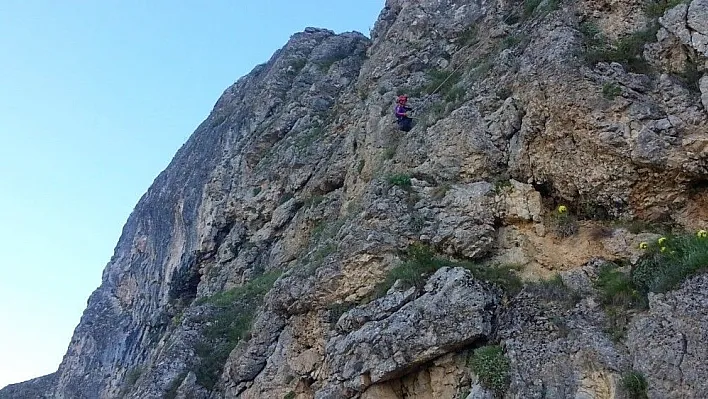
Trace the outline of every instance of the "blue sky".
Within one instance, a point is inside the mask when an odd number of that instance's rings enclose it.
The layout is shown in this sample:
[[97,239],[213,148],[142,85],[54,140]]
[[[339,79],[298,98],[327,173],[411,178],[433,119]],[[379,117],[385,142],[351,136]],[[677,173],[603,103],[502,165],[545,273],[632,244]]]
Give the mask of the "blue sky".
[[368,34],[385,0],[343,1],[195,1],[132,0],[70,1],[3,0],[0,9],[0,387],[56,371],[91,292],[98,286],[103,268],[111,256],[122,227],[136,202],[194,129],[205,118],[222,91],[256,65],[267,60],[294,33],[308,26],[326,27],[338,32],[356,30]]

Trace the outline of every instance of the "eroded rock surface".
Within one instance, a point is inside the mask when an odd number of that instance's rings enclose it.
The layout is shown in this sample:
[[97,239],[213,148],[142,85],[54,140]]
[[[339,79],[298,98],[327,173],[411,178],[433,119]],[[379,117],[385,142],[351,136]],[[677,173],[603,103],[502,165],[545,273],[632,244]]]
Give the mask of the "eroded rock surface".
[[[708,102],[706,0],[695,0],[670,8],[659,19],[648,16],[643,2],[584,1],[539,3],[534,10],[517,2],[387,0],[369,38],[355,32],[339,34],[315,27],[296,34],[272,58],[225,90],[212,111],[136,205],[56,374],[0,390],[0,397],[95,398],[201,397],[218,398],[398,398],[457,397],[488,398],[490,394],[465,362],[470,350],[486,341],[501,344],[512,365],[508,397],[622,398],[618,377],[633,367],[648,375],[650,398],[708,397],[702,371],[705,316],[697,305],[708,290],[700,277],[663,296],[652,297],[650,311],[637,317],[625,342],[610,341],[592,281],[597,275],[595,257],[635,262],[640,255],[639,242],[657,239],[650,233],[635,234],[612,223],[635,219],[668,222],[689,229],[705,228],[708,221]],[[527,289],[512,299],[461,269],[440,269],[422,290],[396,290],[370,303],[372,295],[391,269],[401,264],[411,244],[425,244],[442,256],[462,261],[524,267],[518,274],[531,281],[561,271],[566,284],[583,293],[575,302]],[[589,63],[598,40],[616,51],[620,40],[642,36],[640,64],[608,56]],[[407,134],[397,131],[391,115],[393,98],[402,91],[409,93],[417,122]],[[561,202],[579,219],[576,235],[564,239],[549,223]],[[229,292],[249,292],[248,308],[217,304]],[[249,333],[227,339],[241,324],[220,330],[219,323],[243,316]],[[261,277],[282,274],[260,295],[252,285]],[[208,356],[216,342],[225,353]],[[652,35],[630,35],[654,26]]]

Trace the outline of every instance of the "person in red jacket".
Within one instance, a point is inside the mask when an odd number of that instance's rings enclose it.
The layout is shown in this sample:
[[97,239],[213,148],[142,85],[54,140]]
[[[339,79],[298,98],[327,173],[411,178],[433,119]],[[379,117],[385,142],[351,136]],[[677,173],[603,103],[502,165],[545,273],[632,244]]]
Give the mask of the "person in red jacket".
[[397,105],[395,109],[395,113],[397,120],[398,125],[400,130],[407,132],[411,130],[412,126],[412,118],[408,117],[408,112],[412,110],[412,108],[406,106],[408,97],[405,95],[400,95],[397,99]]

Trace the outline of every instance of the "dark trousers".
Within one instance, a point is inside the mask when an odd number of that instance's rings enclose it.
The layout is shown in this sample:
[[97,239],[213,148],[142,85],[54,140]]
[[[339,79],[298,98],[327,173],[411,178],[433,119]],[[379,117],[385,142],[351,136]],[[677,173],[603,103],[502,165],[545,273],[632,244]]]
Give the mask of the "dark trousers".
[[409,132],[412,128],[412,124],[413,120],[411,118],[407,117],[400,117],[397,122],[400,130],[404,131],[405,132]]

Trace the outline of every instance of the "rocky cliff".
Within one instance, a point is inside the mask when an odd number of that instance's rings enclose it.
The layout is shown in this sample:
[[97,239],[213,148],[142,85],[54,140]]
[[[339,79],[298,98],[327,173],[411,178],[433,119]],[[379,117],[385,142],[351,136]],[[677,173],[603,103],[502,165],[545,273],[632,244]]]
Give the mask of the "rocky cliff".
[[[226,90],[210,113],[135,207],[56,373],[1,390],[0,398],[611,398],[708,398],[706,380],[708,309],[708,240],[693,233],[708,224],[708,2],[578,0],[473,1],[463,0],[388,0],[370,36],[311,28],[296,34],[272,58]],[[409,134],[398,131],[392,117],[393,98],[405,91],[411,98],[416,125]]]

